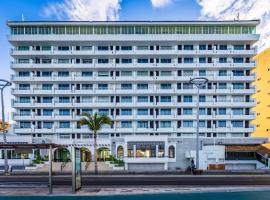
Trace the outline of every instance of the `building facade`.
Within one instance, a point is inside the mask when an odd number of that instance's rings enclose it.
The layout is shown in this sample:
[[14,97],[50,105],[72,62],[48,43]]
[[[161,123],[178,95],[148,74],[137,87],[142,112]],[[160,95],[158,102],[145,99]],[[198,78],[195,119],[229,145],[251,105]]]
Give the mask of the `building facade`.
[[[269,116],[270,110],[270,83],[269,79],[270,71],[270,50],[269,48],[255,56],[256,63],[257,65],[255,69],[254,68],[254,73],[256,73],[257,77],[254,83],[254,84],[257,88],[257,93],[253,96],[256,100],[256,108],[255,106],[254,110],[256,113],[256,117],[254,121],[252,122],[254,123],[256,127],[256,131],[254,132],[253,136],[258,137],[268,137],[269,139],[270,133],[270,114]],[[266,144],[266,148],[270,148],[270,144]]]
[[[99,160],[104,159],[109,153],[124,160],[126,169],[137,170],[185,169],[195,157],[196,118],[199,114],[200,156],[200,166],[206,169],[209,164],[230,164],[226,159],[225,145],[238,144],[259,144],[266,141],[262,138],[250,138],[255,129],[251,122],[255,117],[255,113],[251,110],[256,104],[252,96],[256,90],[251,83],[257,78],[252,71],[256,64],[250,59],[257,53],[253,45],[259,38],[255,28],[259,21],[179,22],[24,22],[8,22],[11,31],[8,39],[12,46],[11,52],[12,60],[11,67],[14,72],[11,79],[14,84],[12,92],[14,98],[12,105],[15,110],[13,117],[15,123],[14,134],[31,137],[33,141],[46,139],[57,143],[84,147],[88,152],[93,152],[93,144],[92,135],[86,127],[82,127],[78,122],[82,113],[93,113],[106,114],[114,120],[112,126],[104,126],[98,135]],[[196,87],[188,82],[195,77],[204,77],[209,80],[205,88],[201,89],[198,97]],[[56,152],[54,156],[60,159],[69,153]],[[195,108],[199,101],[199,111]]]

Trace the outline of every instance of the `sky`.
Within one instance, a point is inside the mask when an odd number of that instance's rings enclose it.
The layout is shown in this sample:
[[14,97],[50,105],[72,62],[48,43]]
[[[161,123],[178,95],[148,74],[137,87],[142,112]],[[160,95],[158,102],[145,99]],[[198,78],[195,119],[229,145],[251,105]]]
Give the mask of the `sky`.
[[[133,20],[222,20],[233,20],[239,12],[240,20],[255,19],[261,19],[261,24],[257,27],[257,32],[261,34],[260,40],[257,44],[260,52],[270,46],[270,0],[0,0],[0,79],[5,79],[10,80],[10,74],[12,74],[12,70],[10,70],[10,46],[8,42],[7,37],[9,30],[6,24],[7,20],[32,20],[85,20],[93,21],[98,20],[102,21]],[[10,119],[11,107],[11,99],[10,88],[5,91],[5,107],[6,118]]]

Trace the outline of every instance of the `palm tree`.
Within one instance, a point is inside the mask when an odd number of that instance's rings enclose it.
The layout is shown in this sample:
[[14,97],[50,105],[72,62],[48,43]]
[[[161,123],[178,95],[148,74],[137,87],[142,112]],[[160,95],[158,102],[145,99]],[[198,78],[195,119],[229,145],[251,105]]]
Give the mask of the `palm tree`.
[[98,172],[97,159],[97,133],[100,129],[101,131],[102,126],[108,124],[106,125],[110,125],[112,124],[112,120],[108,116],[104,115],[99,115],[96,113],[92,114],[84,113],[81,115],[82,117],[80,120],[80,124],[83,125],[87,125],[90,131],[92,131],[94,140],[94,164],[95,174],[99,173]]

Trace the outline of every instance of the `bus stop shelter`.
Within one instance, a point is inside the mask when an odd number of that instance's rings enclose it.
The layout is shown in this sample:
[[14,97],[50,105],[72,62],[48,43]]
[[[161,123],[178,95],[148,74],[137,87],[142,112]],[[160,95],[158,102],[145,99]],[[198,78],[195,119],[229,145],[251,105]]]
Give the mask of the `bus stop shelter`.
[[23,151],[37,149],[47,149],[48,151],[49,163],[48,170],[49,174],[48,181],[49,189],[49,193],[52,194],[52,149],[55,148],[61,147],[65,147],[65,145],[60,145],[52,143],[35,143],[31,144],[27,143],[22,143],[19,142],[15,143],[8,143],[6,144],[0,143],[0,149],[16,150]]

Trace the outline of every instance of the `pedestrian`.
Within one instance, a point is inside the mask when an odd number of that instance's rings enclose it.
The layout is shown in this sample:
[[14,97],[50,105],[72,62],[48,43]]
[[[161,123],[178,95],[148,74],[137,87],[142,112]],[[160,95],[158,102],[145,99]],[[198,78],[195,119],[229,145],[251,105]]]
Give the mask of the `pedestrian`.
[[195,174],[195,164],[193,158],[191,161],[191,173],[194,174]]

